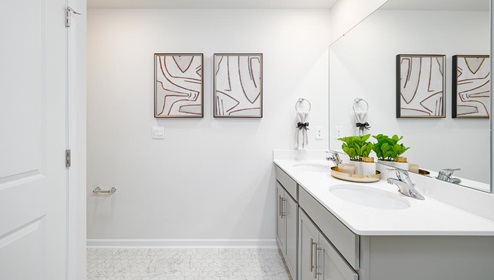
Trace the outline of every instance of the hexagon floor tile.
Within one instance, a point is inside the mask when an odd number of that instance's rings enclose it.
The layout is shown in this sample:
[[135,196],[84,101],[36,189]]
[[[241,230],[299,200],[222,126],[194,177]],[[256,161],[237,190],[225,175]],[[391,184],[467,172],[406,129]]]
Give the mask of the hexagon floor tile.
[[88,270],[88,280],[200,280],[290,280],[289,274],[279,254],[278,249],[264,248],[257,249],[245,248],[211,249],[207,248],[202,249],[177,249],[173,248],[155,249],[123,249],[89,248],[87,252]]

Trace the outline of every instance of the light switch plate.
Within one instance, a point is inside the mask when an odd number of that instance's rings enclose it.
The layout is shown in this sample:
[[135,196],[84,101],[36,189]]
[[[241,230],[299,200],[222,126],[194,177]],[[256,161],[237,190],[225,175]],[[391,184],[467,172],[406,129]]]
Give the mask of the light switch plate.
[[343,126],[336,126],[335,129],[335,140],[337,140],[337,139],[342,137],[343,132],[344,128]]
[[154,126],[152,128],[152,139],[164,139],[164,127]]

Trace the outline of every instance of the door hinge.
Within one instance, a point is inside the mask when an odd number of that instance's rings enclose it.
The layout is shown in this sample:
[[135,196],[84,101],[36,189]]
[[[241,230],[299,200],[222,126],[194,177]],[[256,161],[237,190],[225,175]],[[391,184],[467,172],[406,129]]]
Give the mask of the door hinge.
[[66,10],[66,16],[65,23],[65,27],[70,27],[71,25],[71,15],[73,14],[77,15],[81,15],[81,13],[79,13],[70,7],[67,7]]
[[72,150],[68,149],[66,150],[65,151],[65,165],[67,168],[71,167],[71,151]]

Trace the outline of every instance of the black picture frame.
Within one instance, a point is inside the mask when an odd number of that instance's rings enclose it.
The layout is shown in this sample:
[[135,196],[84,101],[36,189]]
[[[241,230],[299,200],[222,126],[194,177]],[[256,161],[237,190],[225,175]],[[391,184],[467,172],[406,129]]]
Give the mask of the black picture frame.
[[201,53],[154,53],[154,118],[204,118],[204,55]]
[[490,55],[453,55],[452,60],[452,118],[490,118]]
[[446,59],[445,55],[439,54],[398,54],[396,57],[396,118],[446,118]]
[[217,118],[263,118],[263,53],[215,53],[213,60],[213,116]]

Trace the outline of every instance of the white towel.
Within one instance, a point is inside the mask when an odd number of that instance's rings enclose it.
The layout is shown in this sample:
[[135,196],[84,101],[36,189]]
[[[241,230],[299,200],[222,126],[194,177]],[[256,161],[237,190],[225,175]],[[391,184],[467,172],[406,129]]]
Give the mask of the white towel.
[[[368,110],[368,106],[367,102],[363,99],[357,98],[354,102],[353,108],[355,117],[356,127],[356,135],[361,136],[362,136],[367,133],[366,132],[365,130],[370,130],[370,126],[367,122]],[[360,102],[364,102],[366,106],[365,107],[361,106]]]
[[308,116],[308,112],[297,112],[298,124],[297,122],[296,131],[297,129],[296,135],[296,139],[297,147],[295,147],[299,150],[302,149],[306,149],[308,145],[308,134],[307,130],[309,129],[309,123],[307,122]]

